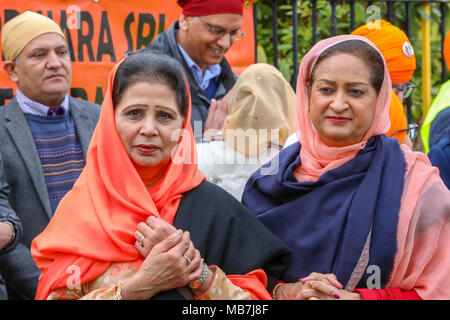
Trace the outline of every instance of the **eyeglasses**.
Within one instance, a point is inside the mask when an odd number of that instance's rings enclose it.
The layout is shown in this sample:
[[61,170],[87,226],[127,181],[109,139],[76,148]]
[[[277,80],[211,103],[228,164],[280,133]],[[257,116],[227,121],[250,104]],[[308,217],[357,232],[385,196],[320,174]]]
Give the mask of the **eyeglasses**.
[[223,28],[217,27],[212,26],[205,22],[199,17],[197,17],[198,19],[207,30],[216,37],[220,38],[223,36],[228,33],[229,34],[231,39],[236,40],[240,40],[245,34],[241,29],[235,30],[228,32],[226,32]]
[[402,132],[407,131],[408,136],[413,140],[415,139],[417,135],[417,131],[418,125],[416,124],[409,124],[407,128],[395,131],[395,132],[390,135],[390,137],[393,137],[397,134]]
[[411,96],[412,93],[415,87],[411,82],[407,82],[403,87],[394,87],[392,88],[394,92],[398,95],[401,91],[404,100]]

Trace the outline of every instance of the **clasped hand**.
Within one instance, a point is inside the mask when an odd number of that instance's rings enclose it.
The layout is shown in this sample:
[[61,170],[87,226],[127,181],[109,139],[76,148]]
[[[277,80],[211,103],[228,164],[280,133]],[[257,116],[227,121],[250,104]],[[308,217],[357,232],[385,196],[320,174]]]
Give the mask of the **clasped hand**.
[[295,283],[287,283],[280,286],[277,290],[277,299],[282,300],[335,300],[339,299],[344,300],[360,300],[361,298],[358,293],[353,293],[343,289],[343,285],[339,282],[334,274],[325,274],[312,272],[309,276],[300,279]]
[[148,299],[156,293],[185,286],[200,277],[203,267],[203,260],[191,241],[189,232],[185,232],[178,230],[168,223],[152,216],[147,219],[146,223],[142,222],[138,224],[138,229],[135,233],[136,240],[135,246],[145,259],[140,268],[133,277],[131,283],[128,287],[132,293],[131,297],[136,298]]

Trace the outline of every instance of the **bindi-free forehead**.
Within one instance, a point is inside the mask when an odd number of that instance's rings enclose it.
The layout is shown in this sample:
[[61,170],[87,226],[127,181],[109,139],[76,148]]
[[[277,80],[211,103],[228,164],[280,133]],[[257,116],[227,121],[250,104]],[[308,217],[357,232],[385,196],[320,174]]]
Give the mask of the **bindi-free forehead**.
[[321,81],[339,83],[343,83],[362,84],[371,86],[370,75],[370,70],[366,63],[361,59],[353,55],[341,53],[343,54],[337,54],[322,60],[315,70],[314,82]]
[[159,83],[152,83],[145,81],[133,84],[126,89],[125,90],[117,107],[117,111],[121,111],[131,107],[141,106],[144,107],[158,107],[167,109],[177,113],[178,115],[180,112],[177,103],[175,92],[167,85]]

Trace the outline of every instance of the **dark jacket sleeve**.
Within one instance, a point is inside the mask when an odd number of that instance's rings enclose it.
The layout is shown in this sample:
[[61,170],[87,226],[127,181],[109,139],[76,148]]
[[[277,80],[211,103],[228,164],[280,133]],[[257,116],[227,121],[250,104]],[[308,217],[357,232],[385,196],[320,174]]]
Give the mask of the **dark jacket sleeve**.
[[36,265],[29,249],[23,243],[18,243],[16,247],[11,251],[0,255],[0,271],[8,290],[8,300],[34,300],[41,272]]
[[15,231],[15,236],[12,242],[6,247],[0,250],[0,254],[6,253],[12,250],[17,244],[23,231],[21,222],[19,218],[16,214],[14,210],[10,206],[8,200],[8,196],[10,188],[4,177],[2,159],[0,153],[0,222],[8,221],[14,225]]
[[219,187],[205,180],[200,186],[183,195],[174,223],[176,227],[190,232],[192,241],[208,265],[217,265],[228,275],[233,274],[242,275],[261,267],[266,272],[268,279],[267,287],[269,291],[282,276],[287,266],[290,256],[290,250],[285,244],[262,224],[253,214],[231,195]]
[[15,237],[12,243],[0,251],[0,274],[7,286],[9,299],[34,299],[38,281],[40,275],[40,271],[35,264],[28,248],[19,242],[21,236],[23,232],[21,221],[11,207],[8,201],[8,196],[10,188],[4,177],[2,160],[0,152],[0,222],[9,221],[15,226]]
[[447,137],[442,138],[439,142],[430,149],[428,156],[433,166],[437,167],[439,169],[439,173],[446,186],[450,189],[450,129],[449,127]]

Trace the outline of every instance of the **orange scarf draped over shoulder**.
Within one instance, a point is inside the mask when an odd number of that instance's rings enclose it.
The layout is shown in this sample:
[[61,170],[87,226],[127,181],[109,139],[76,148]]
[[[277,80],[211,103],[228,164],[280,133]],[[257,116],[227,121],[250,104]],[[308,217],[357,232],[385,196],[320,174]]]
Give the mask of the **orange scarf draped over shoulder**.
[[[74,276],[78,276],[80,284],[94,280],[104,273],[112,262],[143,261],[142,257],[135,247],[135,233],[138,223],[144,221],[151,215],[159,217],[172,224],[183,193],[198,186],[206,178],[197,168],[195,143],[190,123],[191,106],[189,96],[189,106],[180,140],[163,178],[152,188],[148,191],[136,170],[117,132],[112,101],[112,89],[117,65],[110,73],[107,92],[101,110],[99,121],[93,134],[87,155],[86,165],[74,187],[62,200],[46,229],[33,240],[31,248],[32,256],[42,273],[38,287],[36,299],[46,299],[51,292],[57,289],[67,287],[73,283]],[[157,169],[148,166],[149,171]]]

